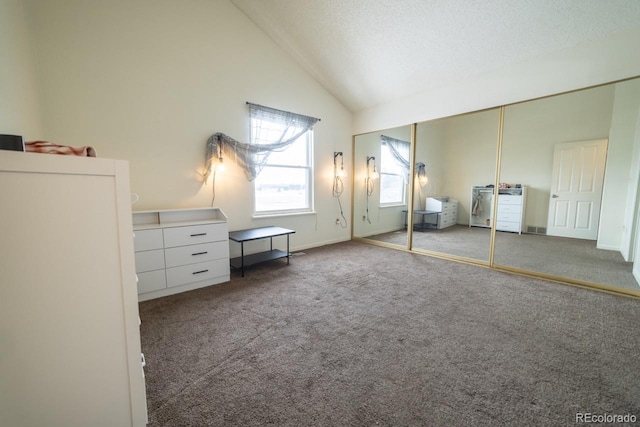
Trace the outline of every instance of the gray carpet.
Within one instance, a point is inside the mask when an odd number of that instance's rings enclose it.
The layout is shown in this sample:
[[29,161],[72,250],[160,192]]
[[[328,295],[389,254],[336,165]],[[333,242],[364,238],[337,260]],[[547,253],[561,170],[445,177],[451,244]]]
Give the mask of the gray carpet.
[[[497,231],[494,262],[506,266],[563,277],[639,291],[640,287],[632,274],[633,263],[625,262],[619,251],[597,249],[595,241],[529,234],[521,234]],[[479,260],[489,261],[490,229],[457,225],[443,229],[413,233],[413,247],[433,251]],[[406,230],[368,237],[371,239],[399,245],[406,245]]]
[[230,283],[140,303],[142,345],[147,361],[146,373],[150,426],[476,426],[573,425],[578,412],[640,415],[640,301],[509,274],[485,268],[353,242],[347,242],[306,251],[306,255],[292,256],[291,266],[280,260],[249,269],[244,279],[234,272]]

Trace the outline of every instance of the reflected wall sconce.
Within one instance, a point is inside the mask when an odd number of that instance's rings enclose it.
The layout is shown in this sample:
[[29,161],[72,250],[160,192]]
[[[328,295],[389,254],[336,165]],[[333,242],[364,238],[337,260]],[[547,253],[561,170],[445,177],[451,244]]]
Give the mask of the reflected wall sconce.
[[[374,190],[374,180],[378,178],[379,175],[376,169],[375,156],[366,156],[366,176],[365,180],[366,192],[366,213],[365,218],[368,223],[371,224],[371,221],[369,215],[369,199],[372,195]],[[373,163],[373,171],[370,167],[370,163]]]
[[[344,169],[343,152],[334,152],[333,163],[334,161],[334,170],[333,185],[332,194],[338,201],[340,209],[341,220],[339,217],[336,222],[338,224],[343,228],[347,228],[347,221],[343,211],[340,199],[344,189],[344,185],[342,179],[346,175]],[[340,157],[340,168],[338,168],[338,157]]]
[[[334,152],[334,177],[338,177],[342,178],[346,175],[344,171],[343,153],[341,152]],[[339,156],[340,158],[340,167],[338,170],[337,159]]]
[[424,187],[428,182],[428,177],[426,173],[426,166],[424,163],[418,162],[420,163],[416,163],[416,176],[420,187]]

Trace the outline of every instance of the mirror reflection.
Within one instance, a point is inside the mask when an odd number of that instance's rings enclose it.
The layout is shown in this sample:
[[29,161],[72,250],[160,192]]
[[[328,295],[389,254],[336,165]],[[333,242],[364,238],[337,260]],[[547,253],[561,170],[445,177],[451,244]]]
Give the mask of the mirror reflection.
[[493,201],[499,122],[499,108],[420,123],[416,127],[416,172],[414,190],[414,224],[412,248],[451,255],[477,261],[489,262],[490,246],[491,213]]
[[353,233],[355,237],[365,238],[406,248],[408,240],[406,221],[409,185],[411,126],[405,126],[384,131],[359,135],[354,138],[354,146]]
[[505,187],[505,195],[499,195],[496,227],[503,225],[514,228],[496,232],[494,264],[587,282],[603,284],[638,291],[640,287],[632,274],[634,254],[637,236],[638,168],[640,161],[640,80],[636,79],[505,107],[500,175],[500,186]]

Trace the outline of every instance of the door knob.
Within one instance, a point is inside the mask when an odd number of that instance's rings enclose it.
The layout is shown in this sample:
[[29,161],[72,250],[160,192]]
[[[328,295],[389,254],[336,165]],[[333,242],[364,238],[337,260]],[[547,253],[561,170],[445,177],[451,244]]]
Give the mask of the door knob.
[[556,194],[553,194],[552,197],[553,198],[557,198],[560,197]]

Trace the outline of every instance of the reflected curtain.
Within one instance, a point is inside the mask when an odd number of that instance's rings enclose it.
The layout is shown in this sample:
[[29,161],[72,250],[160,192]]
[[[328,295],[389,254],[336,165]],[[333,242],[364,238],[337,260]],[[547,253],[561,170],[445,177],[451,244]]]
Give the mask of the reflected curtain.
[[405,174],[405,179],[407,179],[409,174],[410,169],[410,165],[409,161],[410,157],[410,142],[382,135],[381,134],[381,143],[387,146],[390,152],[394,159],[400,167],[404,170]]

